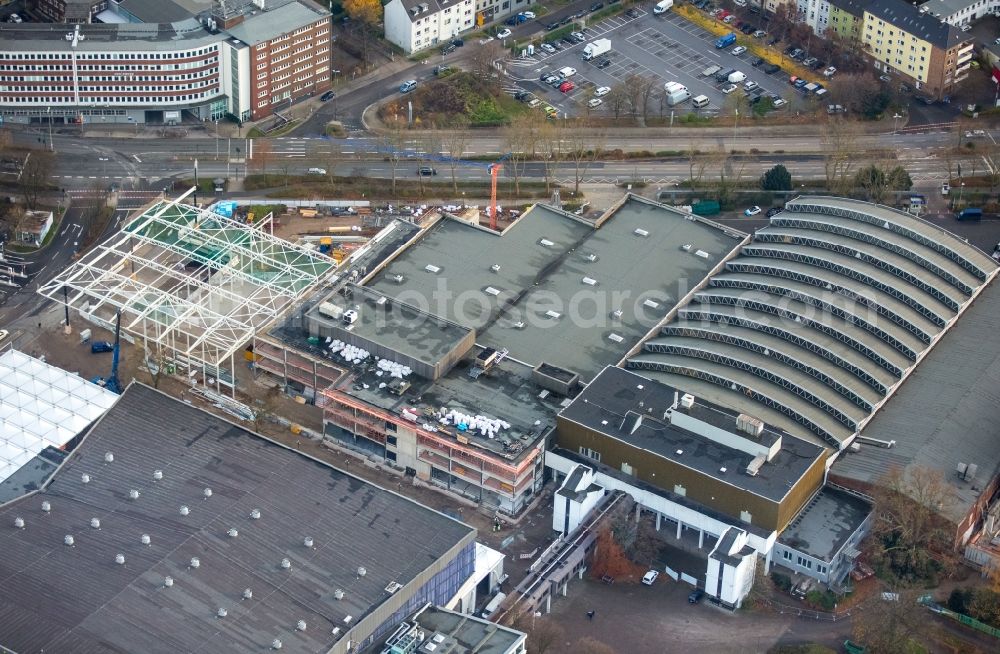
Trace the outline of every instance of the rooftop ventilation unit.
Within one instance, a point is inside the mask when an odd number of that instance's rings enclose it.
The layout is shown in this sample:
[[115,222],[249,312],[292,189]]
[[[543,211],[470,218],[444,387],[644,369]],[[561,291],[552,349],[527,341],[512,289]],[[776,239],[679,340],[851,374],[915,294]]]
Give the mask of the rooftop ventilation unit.
[[727,472],[727,468],[725,467],[721,467],[719,471],[719,472],[723,474]]
[[596,286],[598,281],[594,279],[589,277],[583,277],[582,282],[583,284],[591,286]]
[[963,462],[958,462],[956,470],[957,474],[960,478],[964,478],[968,465]]
[[547,239],[543,238],[538,241],[538,244],[544,247],[549,248],[554,247],[555,243]]
[[125,557],[123,554],[119,553],[115,555],[115,563],[119,565],[124,565],[125,563]]
[[650,233],[646,230],[641,228],[636,228],[633,233],[638,236],[643,237],[648,237]]
[[388,275],[388,279],[398,284],[402,284],[406,278],[401,274]]
[[19,516],[14,518],[14,527],[18,529],[25,529],[25,520]]
[[677,449],[675,453],[678,457],[679,456],[683,455],[683,450],[681,449]]
[[693,246],[692,244],[685,244],[681,246],[681,249],[686,252],[690,252]]
[[340,631],[340,629],[339,627],[335,627],[331,630],[331,634],[335,636],[339,635]]
[[163,586],[168,588],[173,586],[174,584],[174,580],[171,576],[166,576],[163,582]]
[[303,545],[308,548],[313,548],[314,544],[314,541],[312,537],[308,536],[303,539]]
[[384,306],[387,302],[387,298],[384,296],[380,296],[376,301],[376,305],[379,306]]
[[623,311],[620,309],[616,309],[616,310],[611,313],[613,314],[611,314],[614,319],[619,320],[623,317]]
[[498,296],[501,292],[500,290],[494,287],[490,286],[487,286],[484,292],[489,295],[494,296]]
[[71,547],[74,546],[75,540],[74,542],[74,537],[71,535],[65,535],[64,538],[64,544]]
[[348,624],[353,621],[353,616],[351,615],[347,615],[343,620],[344,624]]
[[271,648],[273,650],[280,650],[283,646],[283,644],[281,640],[276,638],[272,641]]
[[259,520],[261,516],[261,514],[260,510],[255,508],[251,511],[250,515],[250,519],[255,520]]
[[526,324],[522,321],[518,321],[513,324],[513,328],[520,330],[525,328]]
[[596,262],[598,259],[598,255],[594,253],[588,253],[584,255],[584,259],[589,262]]
[[112,452],[106,452],[104,456],[104,459],[105,463],[112,463],[114,460],[114,456]]
[[307,627],[307,624],[305,620],[298,620],[296,624],[296,629],[299,631],[305,631]]
[[90,482],[91,478],[89,474],[85,473],[81,475],[81,479],[82,483],[86,484]]
[[250,588],[246,588],[242,593],[242,598],[243,600],[247,600],[252,599],[253,595],[252,589]]
[[205,499],[206,499],[210,498],[213,494],[213,492],[211,488],[207,487],[203,490],[203,495]]
[[620,343],[624,341],[624,338],[620,335],[613,332],[608,335],[608,339],[616,343]]
[[180,515],[185,516],[189,515],[190,511],[188,506],[184,505],[182,505],[179,509],[179,511]]
[[660,308],[660,303],[654,300],[650,299],[646,299],[642,304],[648,308],[655,309]]
[[200,568],[200,559],[197,557],[192,557],[189,562],[189,568],[196,569]]
[[357,573],[358,578],[363,577],[367,574],[367,571],[365,567],[361,566],[359,566],[356,571]]
[[757,456],[751,460],[746,469],[747,474],[751,476],[756,476],[759,472],[761,468],[766,461],[766,456],[762,454]]
[[231,528],[227,531],[227,535],[231,538],[235,538],[238,537],[239,533],[237,529],[233,528]]
[[129,498],[132,500],[136,500],[140,497],[140,493],[137,489],[133,489],[129,491]]
[[158,469],[153,471],[153,479],[156,481],[162,480],[163,476],[163,471]]
[[151,546],[151,539],[149,535],[147,534],[142,534],[140,538],[140,542],[144,545],[149,546]]
[[343,590],[338,588],[334,591],[333,595],[336,600],[342,600],[345,594]]
[[100,530],[99,529],[101,528],[101,523],[99,519],[95,517],[90,520],[90,524],[91,528]]
[[403,587],[397,582],[393,581],[388,584],[385,589],[388,594],[393,594]]
[[975,477],[978,470],[978,465],[970,463],[967,468],[964,478],[967,481],[972,481]]
[[550,310],[545,312],[545,316],[546,316],[553,319],[557,319],[561,318],[561,314],[557,312]]
[[740,414],[737,416],[736,423],[737,429],[754,437],[760,437],[763,431],[764,423],[758,418],[745,414]]
[[680,404],[682,408],[686,409],[690,409],[693,405],[695,400],[694,396],[686,392],[680,399]]
[[705,259],[709,259],[710,258],[710,254],[705,251],[699,249],[695,252],[695,256]]
[[289,559],[287,558],[283,558],[280,563],[281,568],[286,570],[291,568],[291,563]]
[[47,501],[43,501],[41,504],[41,510],[45,513],[49,513],[51,510],[51,504]]
[[493,264],[490,268],[491,271],[498,274],[501,269],[501,266],[498,264]]
[[431,273],[436,274],[440,272],[440,267],[430,264],[429,264],[425,266],[425,270]]

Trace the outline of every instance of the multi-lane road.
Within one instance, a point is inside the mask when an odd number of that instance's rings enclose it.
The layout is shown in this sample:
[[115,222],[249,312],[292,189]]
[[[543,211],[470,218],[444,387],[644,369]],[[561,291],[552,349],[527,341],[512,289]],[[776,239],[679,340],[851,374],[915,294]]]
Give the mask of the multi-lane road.
[[[268,139],[193,137],[177,139],[54,136],[53,145],[57,154],[54,175],[61,189],[83,189],[116,182],[126,189],[162,189],[168,179],[194,176],[195,160],[201,177],[239,177],[264,170],[302,175],[311,167],[320,167],[335,175],[352,176],[361,168],[368,177],[391,178],[393,168],[378,149],[385,146],[377,137],[359,134],[345,139],[318,137],[283,137]],[[780,161],[799,179],[823,178],[823,140],[813,133],[766,134],[757,129],[616,130],[593,135],[607,146],[629,151],[674,152],[742,152],[731,163],[747,175],[757,175]],[[931,127],[919,132],[871,134],[863,138],[865,148],[891,151],[917,182],[937,182],[947,178],[946,166],[935,155],[940,149],[955,145],[955,134],[949,129]],[[650,182],[668,183],[691,176],[687,157],[677,156],[648,160],[595,162],[589,165],[584,180],[594,182],[640,179]],[[497,134],[472,132],[465,138],[463,157],[477,160],[500,155],[505,149],[505,137]],[[416,134],[403,145],[408,155],[396,166],[398,177],[414,175],[424,152],[432,152],[441,138]],[[981,154],[971,153],[955,158],[967,172],[990,170],[992,162]],[[575,176],[575,164],[559,163],[552,176],[564,181]],[[465,179],[484,175],[480,166],[458,166],[455,176]],[[523,176],[538,178],[546,176],[542,163],[527,163]],[[14,141],[33,142],[32,134],[18,133]],[[440,174],[451,176],[448,164],[436,164]],[[993,133],[987,132],[975,138],[992,143]],[[562,149],[574,147],[568,139]]]

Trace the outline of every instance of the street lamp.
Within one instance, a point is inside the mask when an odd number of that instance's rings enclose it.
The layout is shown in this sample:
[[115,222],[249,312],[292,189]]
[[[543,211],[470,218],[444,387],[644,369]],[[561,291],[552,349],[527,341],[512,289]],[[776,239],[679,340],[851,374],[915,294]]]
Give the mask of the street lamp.
[[894,113],[893,120],[894,118],[894,127],[893,134],[895,135],[897,131],[898,124],[898,120],[902,117],[899,113]]

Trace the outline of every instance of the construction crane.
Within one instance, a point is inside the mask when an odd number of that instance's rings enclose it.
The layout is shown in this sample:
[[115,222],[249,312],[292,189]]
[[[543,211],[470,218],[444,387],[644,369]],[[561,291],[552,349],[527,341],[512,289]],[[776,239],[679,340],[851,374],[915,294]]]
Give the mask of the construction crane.
[[[411,159],[434,161],[444,163],[484,168],[489,172],[491,180],[491,189],[490,204],[488,211],[490,218],[490,229],[495,231],[497,227],[497,183],[499,174],[503,168],[503,163],[514,154],[509,152],[501,156],[494,162],[484,162],[472,161],[435,153],[420,152],[415,150],[399,149],[387,143],[376,144],[375,151],[379,153],[405,157]],[[352,142],[352,147],[360,147],[356,142]]]
[[110,374],[106,379],[99,376],[94,377],[91,382],[117,394],[121,394],[122,390],[118,374],[120,354],[120,342],[121,314],[118,310],[116,317],[115,342],[114,340],[112,366]]

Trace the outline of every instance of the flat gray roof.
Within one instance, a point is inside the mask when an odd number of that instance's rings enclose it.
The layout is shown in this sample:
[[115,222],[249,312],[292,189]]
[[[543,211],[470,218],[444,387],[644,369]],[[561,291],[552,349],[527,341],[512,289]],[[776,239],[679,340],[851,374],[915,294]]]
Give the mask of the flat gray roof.
[[293,0],[275,7],[273,2],[268,3],[267,8],[253,15],[249,15],[243,22],[224,31],[249,45],[255,45],[303,27],[324,18],[330,20],[330,14],[326,12],[321,13],[319,9],[313,5]]
[[[1000,471],[1000,430],[996,429],[997,409],[1000,404],[1000,333],[995,325],[1000,312],[1000,283],[995,279],[966,311],[954,327],[945,334],[916,370],[899,388],[892,399],[863,429],[863,436],[896,443],[889,449],[862,443],[859,453],[843,452],[830,470],[833,476],[873,484],[892,466],[907,468],[920,466],[940,470],[954,493],[953,501],[947,502],[940,512],[957,523],[967,515],[970,506],[979,499],[983,486]],[[958,463],[977,464],[978,472],[973,480],[960,479],[956,472]]]
[[[772,425],[766,425],[763,440],[782,438],[781,451],[770,461],[764,464],[756,476],[750,476],[745,471],[753,456],[662,420],[663,413],[674,404],[677,390],[643,374],[608,366],[560,413],[560,417],[687,467],[731,485],[777,502],[782,499],[823,452],[823,448],[785,433],[778,433]],[[739,436],[735,429],[738,412],[705,402],[704,398],[698,396],[694,416]]]
[[596,228],[593,224],[538,204],[500,235],[451,219],[442,220],[391,262],[369,286],[383,293],[477,330],[477,343],[500,350],[507,349],[512,359],[533,366],[543,361],[579,373],[586,381],[606,365],[615,363],[676,304],[679,299],[737,246],[744,234],[639,198],[630,197]]
[[[733,399],[726,387],[760,395],[759,402],[810,428],[831,445],[837,445],[865,424],[908,372],[996,273],[998,264],[979,250],[940,229],[889,208],[850,200],[822,198],[797,198],[771,220],[775,226],[756,231],[753,242],[726,263],[727,271],[712,278],[677,315],[626,364],[675,383],[681,375],[720,387],[715,397]],[[798,435],[803,427],[789,426]]]
[[388,301],[380,305],[377,300],[386,296],[372,289],[349,284],[343,289],[352,293],[349,298],[339,292],[335,292],[309,311],[310,318],[340,328],[345,328],[343,322],[324,315],[319,310],[326,302],[344,310],[357,308],[359,318],[350,328],[350,333],[421,361],[433,364],[453,350],[469,334],[470,329],[426,313],[400,302]]
[[[426,632],[425,643],[435,643],[434,652],[445,654],[512,654],[518,645],[524,641],[525,634],[508,627],[468,614],[451,611],[437,606],[427,606],[410,620]],[[418,654],[425,654],[426,650],[422,647],[418,650]],[[371,654],[383,651],[380,649],[372,649]]]
[[[80,52],[134,51],[177,51],[220,43],[225,37],[209,33],[194,17],[170,23],[81,24],[80,31],[85,38],[80,40],[76,49]],[[67,26],[63,24],[31,23],[12,24],[0,22],[0,47],[14,52],[38,52],[69,53],[73,50],[71,41],[66,40]]]
[[170,0],[121,0],[120,7],[136,18],[145,23],[169,23],[191,17],[193,13],[186,8]]
[[[266,650],[277,637],[290,652],[326,652],[348,632],[343,619],[350,614],[354,625],[375,609],[416,591],[422,574],[474,542],[475,529],[415,502],[336,469],[148,387],[133,383],[86,437],[43,491],[0,507],[0,521],[9,526],[17,515],[26,518],[25,529],[0,529],[0,580],[0,642],[15,651],[197,651],[235,653]],[[391,581],[404,585],[394,596],[385,590]],[[52,510],[44,516],[39,508],[44,499]],[[63,544],[65,535],[75,536],[72,548]],[[305,631],[295,629],[298,619],[308,623]],[[141,533],[150,535],[150,545],[140,543]],[[241,599],[245,588],[252,589],[252,599]],[[90,528],[90,519],[99,518],[100,529]],[[228,617],[217,618],[218,608],[227,608]],[[303,546],[306,535],[315,539],[312,547]],[[175,579],[172,587],[163,586],[166,575]],[[118,553],[125,555],[124,566],[114,562]],[[138,499],[129,499],[130,488],[139,491]],[[260,519],[250,518],[252,509],[260,509]],[[283,557],[292,563],[288,570],[280,566]],[[337,588],[344,591],[343,600],[333,597]]]
[[475,379],[469,377],[471,357],[460,361],[448,374],[434,382],[411,376],[412,387],[400,397],[378,387],[383,380],[370,372],[350,376],[335,389],[398,416],[405,409],[420,416],[422,422],[431,422],[443,434],[455,436],[459,433],[451,425],[439,425],[435,415],[442,407],[469,415],[480,415],[509,422],[511,428],[500,431],[495,439],[491,439],[471,430],[460,433],[475,446],[513,461],[521,459],[539,439],[555,425],[555,415],[564,397],[546,394],[531,380],[531,371],[509,361],[503,361]]
[[819,492],[799,514],[779,537],[779,542],[826,562],[832,562],[833,558],[841,549],[852,534],[856,532],[872,510],[871,505],[855,495],[824,486]]

